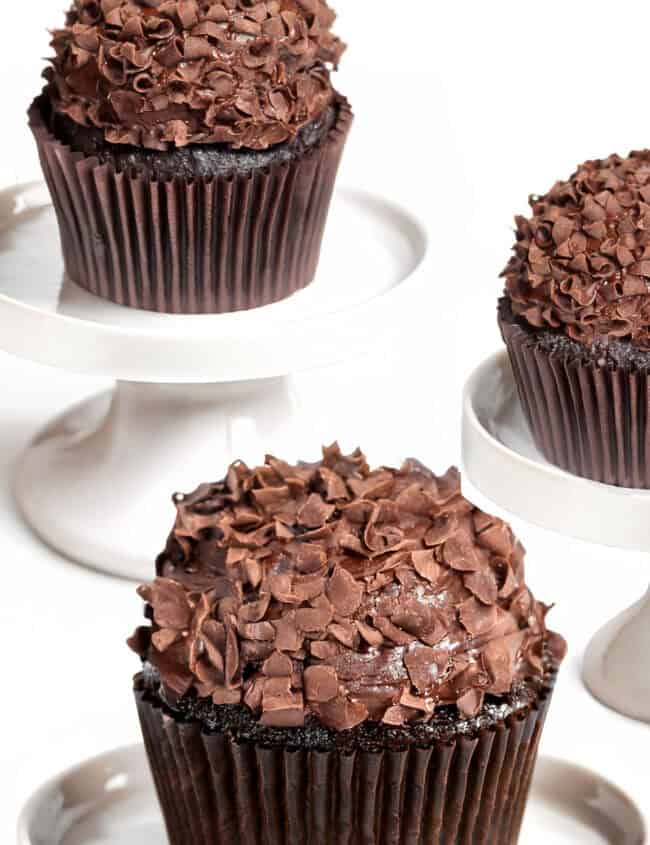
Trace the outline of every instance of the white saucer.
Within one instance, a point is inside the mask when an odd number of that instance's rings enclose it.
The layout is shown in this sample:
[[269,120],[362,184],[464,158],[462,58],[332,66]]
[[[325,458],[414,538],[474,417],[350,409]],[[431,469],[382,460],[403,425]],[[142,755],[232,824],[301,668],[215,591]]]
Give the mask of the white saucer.
[[262,308],[219,315],[165,315],[119,306],[92,295],[65,279],[55,215],[44,183],[16,186],[0,192],[0,349],[40,363],[87,374],[128,381],[173,383],[224,382],[273,377],[347,360],[358,351],[364,351],[375,336],[401,331],[401,320],[408,317],[418,285],[425,280],[421,268],[428,240],[422,226],[411,214],[379,196],[351,189],[337,190],[330,213],[317,277],[313,284],[285,300]]
[[[115,751],[85,762],[56,778],[38,790],[23,810],[18,824],[18,845],[166,845],[166,838],[143,747],[139,745]],[[538,763],[520,845],[643,845],[646,841],[644,823],[638,810],[626,795],[595,773],[562,761],[542,758]]]
[[465,474],[474,486],[489,499],[520,518],[556,532],[593,543],[640,551],[650,550],[650,491],[626,489],[598,483],[572,475],[548,463],[538,451],[533,441],[519,401],[507,352],[503,351],[488,358],[471,376],[465,389],[463,405],[463,459]]

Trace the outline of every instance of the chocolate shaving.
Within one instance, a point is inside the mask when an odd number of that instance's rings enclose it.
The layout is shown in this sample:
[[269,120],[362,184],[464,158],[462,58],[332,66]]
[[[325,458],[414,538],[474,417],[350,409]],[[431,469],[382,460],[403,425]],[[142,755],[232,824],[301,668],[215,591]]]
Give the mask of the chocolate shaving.
[[361,603],[363,595],[363,586],[358,582],[342,567],[336,567],[327,584],[327,595],[337,614],[346,617],[350,617],[354,615],[358,609]]
[[484,605],[475,598],[470,598],[459,607],[459,617],[462,624],[469,633],[474,637],[486,634],[496,625],[497,619],[497,610],[495,605]]
[[189,597],[181,585],[170,579],[158,578],[152,586],[149,600],[154,610],[154,621],[162,628],[168,628],[181,631],[189,627],[191,619],[191,607]]
[[441,682],[449,662],[450,655],[445,649],[439,650],[423,646],[415,646],[407,652],[404,658],[405,665],[414,688],[423,695],[431,694]]
[[321,702],[327,702],[337,697],[339,690],[339,685],[336,672],[332,667],[326,666],[310,666],[305,669],[304,678],[305,695],[308,701]]
[[470,573],[464,576],[464,584],[482,603],[489,606],[495,604],[499,593],[496,576],[491,569],[487,568],[478,572]]
[[359,620],[356,621],[356,626],[362,638],[371,646],[376,648],[382,645],[384,641],[384,639],[381,633],[373,628],[369,625]]
[[298,512],[298,523],[303,526],[314,529],[323,526],[331,517],[335,511],[336,507],[325,502],[319,494],[312,493]]
[[483,691],[476,689],[469,689],[458,699],[457,706],[461,716],[470,719],[476,717],[479,713],[482,707],[484,696]]
[[455,535],[451,537],[445,542],[443,553],[444,562],[454,569],[463,572],[476,572],[482,567],[477,552],[476,545],[465,531],[458,531]]
[[339,731],[350,730],[365,721],[368,716],[368,710],[362,703],[342,697],[338,697],[328,702],[315,705],[315,710],[323,722],[333,729]]
[[441,576],[442,570],[440,566],[435,560],[433,551],[427,550],[420,550],[411,553],[414,568],[418,575],[433,584],[435,584]]

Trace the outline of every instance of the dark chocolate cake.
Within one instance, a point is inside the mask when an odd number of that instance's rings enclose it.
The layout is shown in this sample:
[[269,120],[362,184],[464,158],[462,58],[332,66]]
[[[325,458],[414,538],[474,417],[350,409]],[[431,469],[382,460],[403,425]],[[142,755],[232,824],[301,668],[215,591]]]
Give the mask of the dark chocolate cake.
[[53,32],[54,56],[45,74],[47,85],[28,113],[59,222],[66,271],[73,281],[93,293],[123,305],[176,313],[206,313],[247,309],[278,301],[313,281],[338,166],[352,118],[348,103],[333,88],[331,75],[345,48],[331,30],[335,15],[324,0],[103,0],[75,0],[62,28]]
[[641,151],[624,158],[617,156],[586,162],[566,182],[558,182],[547,195],[531,198],[532,217],[516,217],[516,242],[513,255],[505,271],[505,295],[499,304],[499,323],[509,352],[522,404],[537,445],[548,460],[577,475],[618,486],[650,487],[650,443],[647,411],[650,364],[650,151]]
[[[344,456],[336,445],[326,450],[320,463],[291,465],[271,457],[258,469],[234,463],[223,482],[203,485],[190,495],[175,495],[177,518],[152,584],[140,588],[149,621],[129,641],[145,666],[135,681],[136,698],[172,845],[184,842],[178,829],[191,820],[168,800],[173,782],[192,790],[202,818],[199,842],[228,842],[227,831],[256,829],[249,842],[392,842],[414,829],[426,844],[461,841],[510,845],[516,841],[538,740],[565,643],[544,624],[548,608],[534,599],[524,582],[523,549],[505,523],[480,511],[463,498],[456,469],[438,477],[414,459],[399,469],[370,470],[362,452]],[[208,782],[175,756],[174,745],[222,781],[245,776],[248,792],[231,792],[224,811]],[[318,789],[327,788],[330,804],[305,820],[286,799],[290,764],[301,762],[292,784],[318,809]],[[336,834],[325,827],[322,812],[340,813],[345,822]],[[479,787],[488,775],[493,780],[484,802]],[[272,799],[274,822],[269,830],[265,820]],[[316,763],[327,761],[327,773],[315,773]],[[296,838],[282,839],[288,829]]]

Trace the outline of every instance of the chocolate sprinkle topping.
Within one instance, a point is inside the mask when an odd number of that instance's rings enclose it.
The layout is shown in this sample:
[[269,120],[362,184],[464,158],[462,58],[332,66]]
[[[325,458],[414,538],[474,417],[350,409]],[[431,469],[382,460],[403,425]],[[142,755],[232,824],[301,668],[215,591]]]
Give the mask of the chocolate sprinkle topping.
[[511,302],[513,314],[522,317],[534,328],[553,329],[564,333],[571,339],[587,346],[610,339],[629,339],[639,349],[650,349],[650,151],[633,152],[626,158],[613,155],[606,159],[585,162],[566,182],[557,182],[546,196],[530,198],[532,218],[517,217],[514,253],[503,274],[506,280],[505,291]]
[[336,67],[345,47],[330,31],[336,16],[324,0],[100,0],[75,0],[62,29],[53,31],[52,47],[56,53],[45,73],[48,93],[56,111],[82,125],[100,128],[109,143],[165,150],[174,145],[226,143],[234,148],[262,150],[294,138],[300,129],[322,114],[334,99],[329,68]]
[[176,495],[177,520],[164,553],[158,558],[156,581],[139,589],[152,625],[138,629],[128,643],[159,674],[162,695],[172,706],[190,694],[218,705],[246,704],[266,727],[300,727],[310,715],[334,731],[348,730],[368,720],[395,726],[430,720],[439,706],[455,705],[464,719],[479,714],[486,696],[506,694],[523,681],[543,679],[548,655],[556,665],[564,655],[564,641],[545,627],[547,607],[534,599],[524,582],[524,550],[505,523],[478,510],[461,495],[459,472],[453,468],[439,478],[414,459],[400,468],[371,470],[360,450],[344,457],[336,444],[324,450],[321,463],[292,465],[268,456],[265,465],[251,470],[241,462],[233,464],[222,482],[203,485],[188,496]]

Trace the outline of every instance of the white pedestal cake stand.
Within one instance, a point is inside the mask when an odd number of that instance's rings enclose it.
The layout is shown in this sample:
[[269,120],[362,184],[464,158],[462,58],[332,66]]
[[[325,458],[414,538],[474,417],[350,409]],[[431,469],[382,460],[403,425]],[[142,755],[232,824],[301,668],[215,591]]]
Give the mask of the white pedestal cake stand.
[[[574,476],[548,463],[534,445],[520,405],[507,353],[503,351],[492,356],[476,370],[467,383],[463,404],[463,460],[467,477],[481,493],[507,510],[534,524],[590,542],[626,549],[650,552],[650,491],[623,489],[594,482]],[[592,694],[606,705],[632,718],[650,722],[650,591],[646,597],[607,625],[594,637],[585,655],[583,677]]]
[[43,364],[117,381],[114,391],[83,402],[53,421],[37,436],[21,460],[16,481],[16,496],[26,520],[45,542],[82,564],[134,579],[150,578],[152,562],[171,523],[170,495],[216,477],[237,457],[258,462],[268,450],[294,457],[291,421],[294,407],[288,374],[335,363],[366,350],[378,336],[385,341],[403,328],[422,278],[427,239],[422,226],[409,214],[377,197],[356,191],[339,191],[334,201],[318,278],[310,287],[284,301],[268,307],[224,315],[186,316],[163,315],[117,306],[90,295],[64,278],[55,217],[43,184],[33,184],[0,192],[0,349]]

